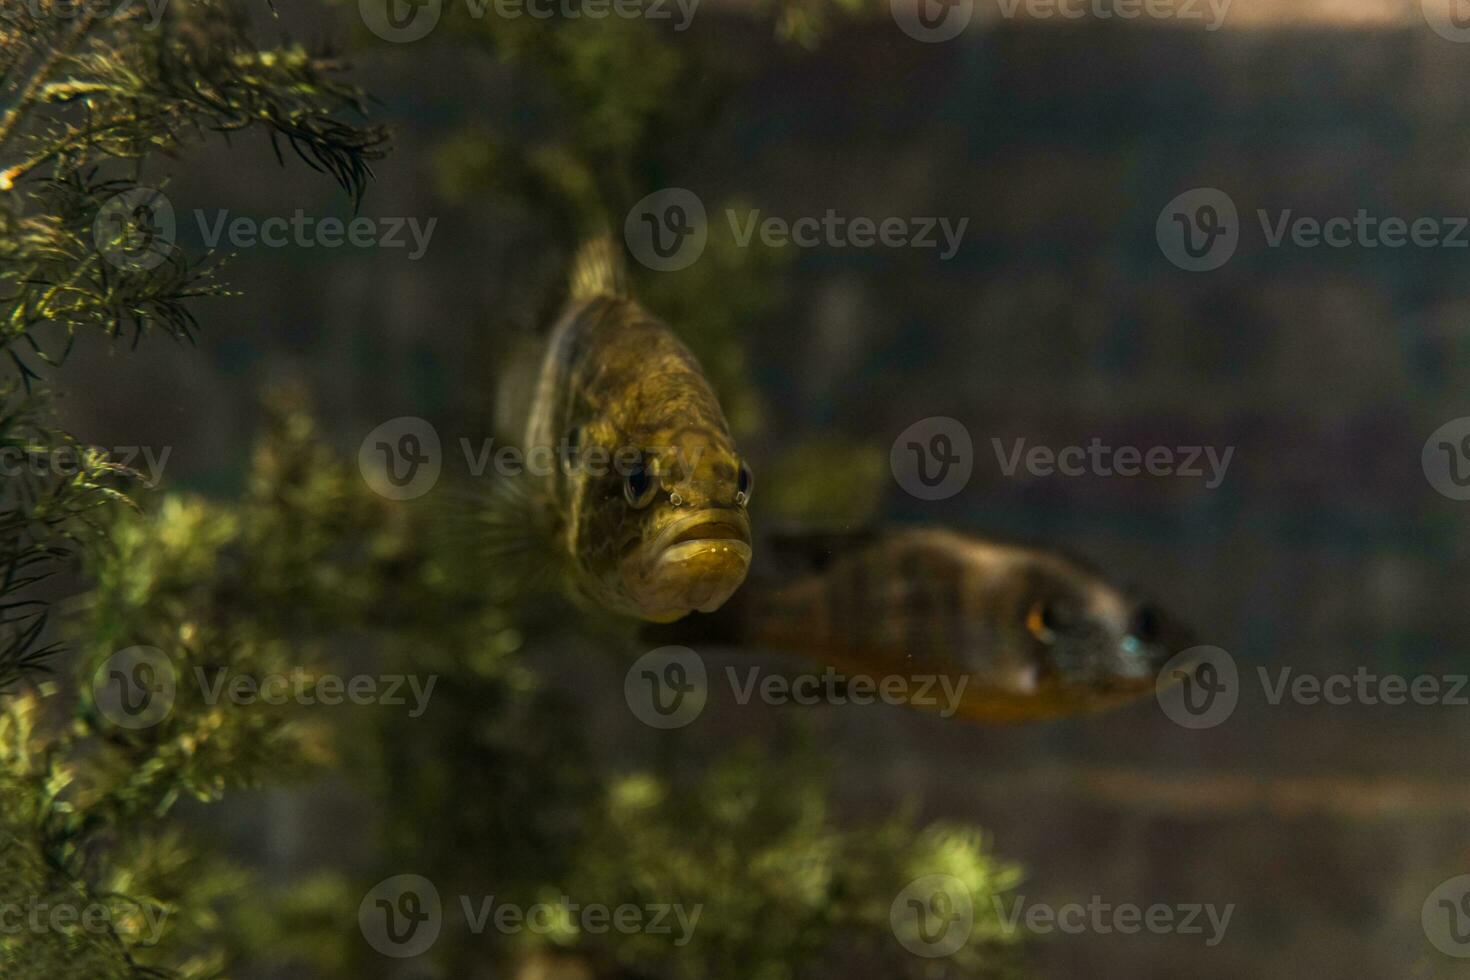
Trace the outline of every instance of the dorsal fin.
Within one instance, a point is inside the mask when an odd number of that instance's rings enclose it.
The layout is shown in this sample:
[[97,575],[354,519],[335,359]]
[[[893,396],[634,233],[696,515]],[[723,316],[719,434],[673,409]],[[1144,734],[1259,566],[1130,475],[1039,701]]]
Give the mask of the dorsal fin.
[[624,259],[620,249],[609,235],[601,235],[585,242],[579,247],[572,261],[569,286],[570,295],[573,300],[583,300],[602,296],[625,297],[629,295],[626,279]]
[[523,337],[513,341],[501,367],[496,392],[494,424],[496,438],[503,443],[522,447],[534,402],[545,346],[544,339]]

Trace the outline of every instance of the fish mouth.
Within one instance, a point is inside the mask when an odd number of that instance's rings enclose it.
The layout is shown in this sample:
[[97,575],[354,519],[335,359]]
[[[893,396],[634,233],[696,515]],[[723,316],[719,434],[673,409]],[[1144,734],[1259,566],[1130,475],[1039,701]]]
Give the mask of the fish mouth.
[[721,508],[704,510],[678,519],[660,532],[646,552],[645,571],[651,571],[657,564],[667,561],[677,561],[709,548],[726,549],[748,562],[751,555],[749,521],[744,512]]
[[743,512],[725,508],[712,508],[689,514],[670,523],[644,549],[629,571],[630,585],[645,618],[668,622],[692,611],[713,612],[724,604],[745,579],[752,555],[749,521]]

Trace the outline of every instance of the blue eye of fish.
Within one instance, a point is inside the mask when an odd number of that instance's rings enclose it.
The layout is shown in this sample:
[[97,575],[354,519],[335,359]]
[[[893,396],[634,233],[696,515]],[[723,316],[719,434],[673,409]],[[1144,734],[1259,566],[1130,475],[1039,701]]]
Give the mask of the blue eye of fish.
[[645,507],[651,503],[657,489],[657,482],[641,459],[624,478],[624,497],[630,505],[639,508]]
[[1134,612],[1130,626],[1130,635],[1141,643],[1146,644],[1156,641],[1159,637],[1161,625],[1159,613],[1154,607],[1147,605],[1141,605]]

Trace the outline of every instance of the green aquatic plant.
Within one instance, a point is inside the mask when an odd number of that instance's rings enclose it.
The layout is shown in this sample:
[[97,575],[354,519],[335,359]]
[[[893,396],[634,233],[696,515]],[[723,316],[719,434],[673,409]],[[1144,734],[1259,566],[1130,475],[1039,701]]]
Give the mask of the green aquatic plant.
[[117,501],[128,474],[49,427],[44,401],[26,398],[43,382],[37,368],[62,364],[78,337],[93,333],[137,341],[150,330],[189,340],[197,330],[193,301],[224,291],[213,259],[187,256],[171,241],[158,192],[137,182],[143,164],[206,137],[256,130],[332,176],[355,198],[363,192],[370,162],[383,154],[384,130],[346,118],[362,109],[362,94],[339,79],[341,65],[296,45],[261,46],[249,29],[250,2],[172,3],[155,14],[150,4],[77,4],[61,0],[33,0],[0,10],[0,343],[21,385],[5,386],[0,431],[6,449],[32,457],[70,451],[79,458],[62,479],[22,462],[6,473],[7,498],[14,501],[0,530],[0,635],[0,689],[19,672],[40,669],[50,647],[39,646],[43,609],[17,598],[66,555],[64,544],[86,533],[95,506]]
[[[360,196],[385,134],[356,118],[364,99],[339,77],[340,62],[291,44],[260,45],[247,16],[269,8],[239,0],[172,2],[155,25],[145,4],[105,9],[38,0],[0,14],[0,282],[13,383],[0,394],[0,459],[73,450],[75,466],[4,474],[7,500],[0,536],[0,886],[0,911],[26,913],[21,930],[0,929],[0,976],[201,979],[284,969],[330,978],[398,977],[400,964],[371,948],[359,926],[358,906],[376,881],[409,868],[436,881],[447,898],[491,892],[525,907],[566,891],[614,904],[685,896],[705,909],[697,941],[675,946],[647,933],[597,933],[564,923],[544,934],[480,935],[449,927],[419,965],[452,976],[797,977],[858,954],[897,977],[1002,976],[1012,971],[1014,943],[989,910],[1018,874],[972,828],[921,825],[910,813],[869,825],[840,813],[825,782],[822,743],[801,728],[731,749],[693,732],[670,735],[654,759],[608,759],[585,711],[540,660],[561,610],[508,604],[469,544],[454,534],[453,495],[407,504],[378,498],[318,428],[299,394],[273,396],[240,499],[144,492],[139,476],[56,430],[40,395],[74,343],[89,336],[197,335],[196,300],[225,290],[214,258],[187,256],[169,240],[139,166],[199,138],[255,130]],[[454,135],[439,152],[445,190],[472,195],[492,184],[570,242],[657,185],[672,140],[698,132],[740,67],[629,22],[586,26],[491,20],[466,26],[488,53],[547,80],[555,131]],[[641,282],[653,305],[689,331],[740,433],[759,438],[765,417],[744,360],[741,323],[772,312],[780,296],[780,260],[713,237],[708,261],[686,276]],[[216,805],[308,779],[330,786],[367,818],[341,832],[361,853],[346,865],[267,875],[226,854]],[[963,881],[975,900],[974,937],[942,962],[915,958],[896,943],[889,908],[907,881],[938,873]],[[373,706],[323,709],[324,679],[353,669],[434,677],[433,709],[414,716]],[[137,727],[104,694],[129,650],[171,683],[164,711]],[[618,670],[636,647],[626,628],[584,623],[582,653]],[[282,703],[220,695],[237,680],[289,676],[299,696]],[[82,590],[58,617],[29,594],[56,571],[74,572]],[[810,42],[811,15],[782,15],[784,32]],[[811,475],[798,499],[774,507],[797,511],[818,491]],[[878,481],[867,464],[832,479]]]
[[[170,502],[146,518],[132,510],[143,479],[120,462],[70,436],[54,423],[47,393],[74,343],[93,334],[136,342],[153,331],[188,341],[198,330],[195,301],[225,291],[212,258],[185,256],[165,232],[157,191],[138,180],[144,164],[204,138],[258,130],[359,196],[385,139],[382,129],[350,118],[361,108],[361,94],[339,80],[340,64],[295,45],[261,45],[248,25],[249,13],[265,6],[237,1],[105,5],[33,0],[0,8],[0,341],[12,374],[0,389],[0,699],[0,862],[4,863],[0,973],[15,978],[159,976],[165,959],[180,976],[218,975],[222,945],[199,940],[212,926],[214,900],[235,881],[214,855],[155,822],[183,795],[211,797],[305,751],[283,753],[272,723],[253,717],[232,728],[213,716],[176,717],[167,737],[144,740],[98,728],[95,713],[76,706],[69,684],[47,681],[62,648],[58,635],[70,631],[84,655],[151,635],[166,645],[195,645],[184,597],[169,589],[230,527],[193,523],[198,511]],[[85,558],[97,584],[90,613],[58,623],[47,584],[74,573]],[[162,920],[168,921],[172,953],[158,953]],[[131,562],[161,558],[151,577]]]

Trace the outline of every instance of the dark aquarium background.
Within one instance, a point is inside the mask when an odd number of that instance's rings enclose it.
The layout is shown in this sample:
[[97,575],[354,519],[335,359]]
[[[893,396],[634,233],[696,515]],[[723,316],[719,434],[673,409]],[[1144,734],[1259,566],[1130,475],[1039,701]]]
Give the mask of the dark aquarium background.
[[[393,137],[358,208],[340,188],[250,131],[142,163],[139,182],[165,189],[185,253],[208,250],[195,215],[403,219],[406,247],[223,247],[230,295],[199,299],[197,341],[80,342],[57,377],[57,416],[85,444],[170,448],[160,488],[139,498],[158,550],[111,567],[117,596],[170,581],[175,605],[87,605],[94,635],[59,662],[60,698],[110,648],[148,642],[154,613],[207,665],[224,661],[180,626],[195,603],[229,609],[211,642],[273,651],[259,662],[439,677],[428,711],[316,706],[250,751],[250,778],[221,777],[222,799],[185,789],[163,816],[196,854],[170,878],[212,883],[209,895],[149,885],[188,925],[187,942],[159,962],[184,973],[225,949],[219,975],[247,978],[378,977],[1449,977],[1465,970],[1470,920],[1451,881],[1470,872],[1470,786],[1465,769],[1470,494],[1458,481],[1470,428],[1470,50],[1438,7],[1234,1],[1218,31],[1184,17],[1118,16],[1121,0],[1068,19],[976,0],[967,30],[937,44],[912,38],[889,8],[704,2],[685,29],[646,19],[477,19],[453,2],[428,38],[393,44],[368,30],[356,4],[294,3],[250,12],[259,35],[333,46]],[[499,372],[546,317],[575,242],[603,222],[620,235],[630,207],[668,187],[689,190],[705,208],[708,240],[698,260],[674,272],[632,265],[635,291],[701,354],[757,479],[751,518],[761,526],[935,524],[1067,550],[1154,597],[1236,665],[1233,713],[1206,728],[1176,724],[1153,696],[1109,713],[1024,726],[984,726],[897,706],[743,704],[717,683],[699,720],[672,732],[643,725],[624,699],[627,668],[647,648],[622,625],[589,621],[548,599],[497,613],[477,593],[519,573],[446,554],[431,517],[479,499],[465,447],[492,437]],[[717,894],[687,950],[665,939],[472,932],[457,897],[663,901]],[[890,886],[972,861],[977,937],[960,958],[912,956],[889,927]],[[403,873],[432,879],[445,903],[442,939],[420,957],[382,956],[358,927],[359,904],[376,882]],[[356,459],[370,431],[407,415],[425,420],[441,439],[439,483],[423,498],[388,502],[368,491]],[[940,247],[737,242],[753,209],[763,217],[934,220]],[[909,494],[889,463],[901,432],[951,418],[970,436],[968,482],[939,501]],[[1005,462],[1019,440],[1029,447],[1162,447],[1201,474],[1046,473]],[[1116,917],[994,938],[1000,906],[1166,906],[1176,926],[1119,931]],[[1370,696],[1389,675],[1436,685],[1438,703],[1386,704]],[[750,661],[784,672],[814,668],[773,654],[713,651],[710,676]],[[1300,676],[1353,678],[1342,704],[1291,692]],[[1180,924],[1192,905],[1232,909],[1222,935]],[[220,542],[206,559],[169,551],[168,536]],[[1316,240],[1299,222],[1332,222],[1342,244]],[[407,219],[433,230],[417,259]],[[1423,233],[1384,242],[1385,218]],[[965,230],[947,259],[938,222]]]

